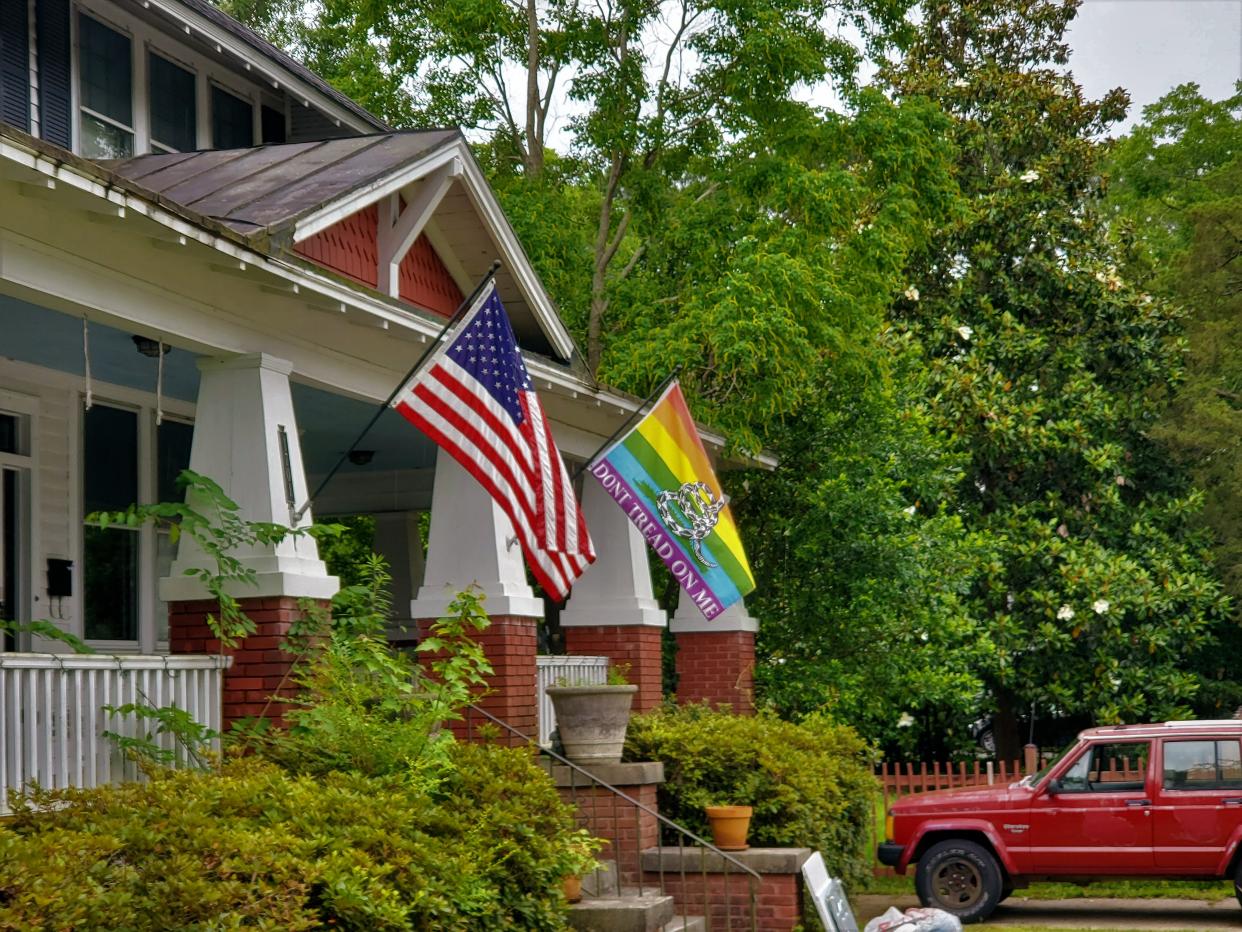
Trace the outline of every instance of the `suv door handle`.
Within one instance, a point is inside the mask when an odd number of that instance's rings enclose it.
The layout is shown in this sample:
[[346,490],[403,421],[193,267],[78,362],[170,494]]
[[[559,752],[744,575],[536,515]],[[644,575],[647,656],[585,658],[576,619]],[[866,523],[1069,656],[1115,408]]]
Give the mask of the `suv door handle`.
[[1148,799],[1129,799],[1124,802],[1127,807],[1147,807],[1151,806],[1151,801]]
[[1242,806],[1242,798],[1229,798],[1222,801],[1225,806],[1237,807]]

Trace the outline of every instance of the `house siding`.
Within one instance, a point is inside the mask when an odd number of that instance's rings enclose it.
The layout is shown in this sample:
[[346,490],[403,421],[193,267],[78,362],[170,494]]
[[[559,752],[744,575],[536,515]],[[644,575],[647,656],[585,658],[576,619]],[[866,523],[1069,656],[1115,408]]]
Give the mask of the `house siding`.
[[[295,250],[306,258],[373,288],[377,288],[378,268],[378,208],[374,204],[350,216],[297,245]],[[452,316],[464,296],[426,236],[420,236],[403,259],[398,271],[399,293],[401,300],[445,317]]]

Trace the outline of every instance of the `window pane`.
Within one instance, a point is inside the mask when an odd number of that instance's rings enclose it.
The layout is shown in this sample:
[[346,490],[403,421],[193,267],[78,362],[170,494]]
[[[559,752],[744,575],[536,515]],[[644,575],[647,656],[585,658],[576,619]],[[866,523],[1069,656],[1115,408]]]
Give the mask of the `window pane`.
[[151,120],[151,134],[154,141],[172,150],[187,151],[196,149],[196,127],[197,129],[195,75],[157,55],[149,54],[149,69]]
[[262,137],[261,144],[282,144],[287,140],[285,113],[264,105],[261,109]]
[[133,153],[133,135],[104,122],[84,112],[81,115],[81,143],[82,155],[87,158],[98,159],[110,159],[129,158]]
[[80,88],[82,105],[127,126],[132,126],[132,71],[130,53],[130,39],[87,16],[79,16],[80,72]]
[[1164,784],[1166,788],[1181,789],[1215,783],[1217,779],[1216,766],[1216,743],[1212,741],[1180,741],[1165,743],[1164,754]]
[[176,481],[181,472],[189,467],[191,446],[194,426],[174,421],[166,420],[158,427],[157,495],[160,502],[181,502],[185,494],[177,485]]
[[85,461],[84,476],[84,506],[86,514],[101,510],[116,510],[123,509],[136,502],[138,494],[137,467],[138,420],[135,412],[105,406],[96,404],[84,417]]
[[18,454],[18,432],[19,422],[16,416],[4,414],[0,414],[0,453]]
[[212,87],[212,113],[213,147],[217,149],[244,148],[254,146],[254,133],[252,109],[251,104],[217,87]]
[[113,527],[105,530],[89,525],[84,528],[85,585],[84,590],[85,622],[85,637],[92,640],[137,640],[138,601],[137,594],[139,533],[135,530]]
[[1124,789],[1128,787],[1140,788],[1145,780],[1149,745],[1145,742],[1141,743],[1127,742],[1098,745],[1094,748],[1090,777],[1090,782],[1097,785],[1095,790]]
[[1221,788],[1234,789],[1242,788],[1242,742],[1234,740],[1217,742],[1217,760],[1221,783]]

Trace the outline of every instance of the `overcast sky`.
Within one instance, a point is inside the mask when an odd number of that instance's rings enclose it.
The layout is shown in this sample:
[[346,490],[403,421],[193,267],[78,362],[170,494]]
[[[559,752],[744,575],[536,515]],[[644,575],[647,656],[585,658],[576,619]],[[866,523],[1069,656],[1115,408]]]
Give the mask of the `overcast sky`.
[[1132,106],[1126,123],[1113,131],[1118,135],[1141,118],[1141,108],[1161,98],[1172,86],[1196,81],[1205,95],[1214,100],[1231,94],[1234,82],[1242,77],[1242,0],[1085,0],[1067,36],[1072,50],[1071,67],[1075,78],[1093,98],[1118,85],[1130,91]]

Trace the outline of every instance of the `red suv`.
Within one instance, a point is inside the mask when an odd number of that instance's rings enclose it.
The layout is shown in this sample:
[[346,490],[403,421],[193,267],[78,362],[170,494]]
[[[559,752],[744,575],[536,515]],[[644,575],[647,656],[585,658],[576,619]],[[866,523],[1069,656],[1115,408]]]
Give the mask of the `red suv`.
[[1015,889],[1036,880],[1091,881],[1122,876],[1196,880],[1231,878],[1242,903],[1242,720],[1092,728],[1083,732],[1075,743],[1036,774],[1009,785],[939,791],[903,798],[888,811],[888,841],[879,846],[879,860],[903,873],[914,862],[916,888],[922,903],[952,912],[964,922],[982,921]]

